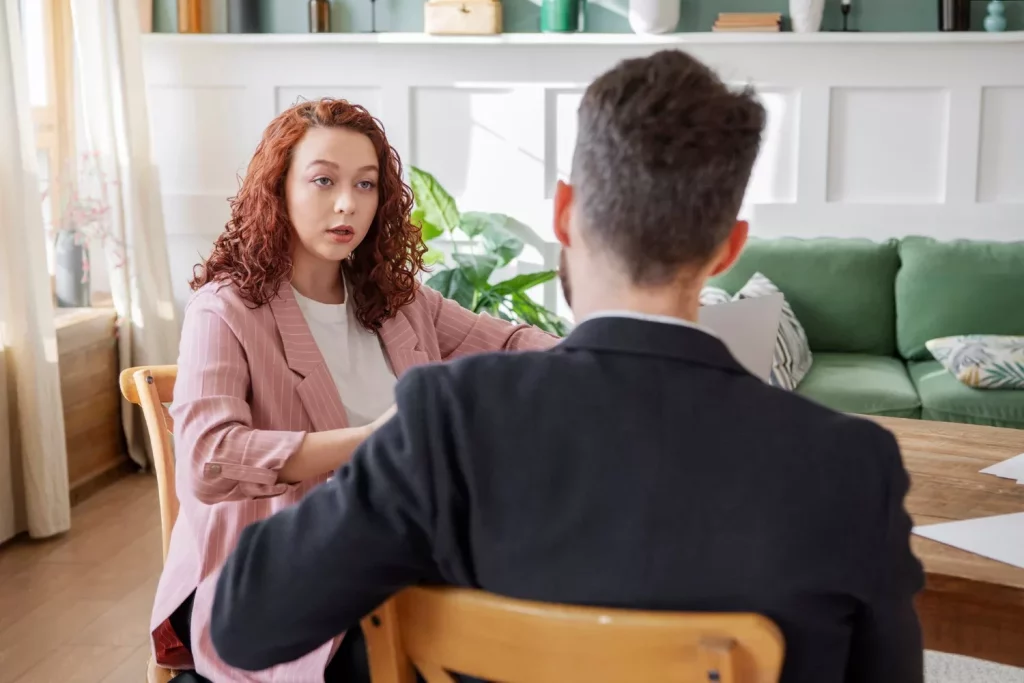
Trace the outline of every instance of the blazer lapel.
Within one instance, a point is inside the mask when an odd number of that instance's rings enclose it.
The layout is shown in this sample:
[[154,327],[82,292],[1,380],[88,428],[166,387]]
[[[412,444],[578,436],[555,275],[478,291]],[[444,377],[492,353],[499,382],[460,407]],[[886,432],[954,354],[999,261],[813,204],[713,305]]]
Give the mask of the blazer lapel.
[[290,283],[286,282],[280,288],[277,296],[269,303],[281,337],[288,367],[304,378],[297,386],[298,396],[316,432],[349,427],[349,422],[336,385],[294,296]]
[[385,321],[379,330],[379,335],[394,375],[400,378],[409,368],[430,362],[430,355],[421,348],[418,335],[404,312],[399,310],[396,315]]

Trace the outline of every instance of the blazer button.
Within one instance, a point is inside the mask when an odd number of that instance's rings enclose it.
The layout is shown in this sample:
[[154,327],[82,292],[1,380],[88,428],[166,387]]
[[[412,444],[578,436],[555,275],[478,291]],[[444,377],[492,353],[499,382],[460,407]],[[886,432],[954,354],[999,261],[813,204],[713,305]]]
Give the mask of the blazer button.
[[221,473],[221,466],[218,464],[210,464],[207,469],[208,473],[216,475]]

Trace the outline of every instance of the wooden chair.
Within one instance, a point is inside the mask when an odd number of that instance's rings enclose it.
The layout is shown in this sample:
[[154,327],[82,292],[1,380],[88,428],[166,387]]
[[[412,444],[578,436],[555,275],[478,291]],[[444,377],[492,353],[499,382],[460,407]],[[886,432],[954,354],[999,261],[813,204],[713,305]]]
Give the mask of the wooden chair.
[[[175,466],[171,435],[173,431],[173,422],[164,404],[171,403],[177,371],[176,365],[164,366],[150,366],[127,368],[120,373],[119,382],[122,395],[130,402],[141,407],[145,420],[153,454],[153,463],[156,477],[161,517],[163,557],[166,561],[172,529],[178,514],[179,506],[175,488]],[[158,666],[151,657],[148,663],[147,683],[167,683],[177,672]]]
[[784,639],[773,621],[756,614],[673,613],[570,606],[515,600],[473,590],[449,588],[408,588],[363,619],[373,683],[414,683],[414,666],[428,683],[452,683],[449,671],[506,683],[563,683],[583,680],[589,683],[618,683],[626,681],[745,683],[776,683],[780,675],[784,651]]

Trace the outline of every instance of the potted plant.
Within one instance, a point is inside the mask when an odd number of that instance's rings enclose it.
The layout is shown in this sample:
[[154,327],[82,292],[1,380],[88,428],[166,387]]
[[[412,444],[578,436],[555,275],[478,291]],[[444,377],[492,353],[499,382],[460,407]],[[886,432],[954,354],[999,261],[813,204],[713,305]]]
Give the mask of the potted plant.
[[[524,241],[515,234],[531,230],[512,217],[500,213],[460,212],[454,199],[431,174],[416,167],[410,167],[410,180],[415,202],[411,221],[419,227],[428,250],[424,260],[433,273],[424,283],[472,312],[484,312],[511,322],[530,324],[556,335],[565,336],[569,327],[565,320],[532,299],[526,292],[555,278],[558,272],[554,270],[521,274],[492,284],[492,275],[519,257],[524,248]],[[453,251],[447,258],[438,245],[445,240]]]

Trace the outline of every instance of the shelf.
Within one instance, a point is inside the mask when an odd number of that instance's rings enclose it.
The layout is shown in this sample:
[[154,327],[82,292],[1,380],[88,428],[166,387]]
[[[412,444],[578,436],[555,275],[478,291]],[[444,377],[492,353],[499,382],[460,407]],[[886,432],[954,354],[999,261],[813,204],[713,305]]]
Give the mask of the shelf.
[[987,44],[1024,43],[1024,31],[997,33],[975,32],[905,32],[729,33],[693,32],[651,35],[596,33],[553,34],[543,33],[507,33],[491,36],[436,36],[418,33],[230,34],[196,34],[153,33],[143,36],[147,43],[185,43],[239,45],[337,45],[360,44],[417,45],[593,46],[745,44],[943,44]]

